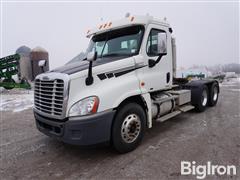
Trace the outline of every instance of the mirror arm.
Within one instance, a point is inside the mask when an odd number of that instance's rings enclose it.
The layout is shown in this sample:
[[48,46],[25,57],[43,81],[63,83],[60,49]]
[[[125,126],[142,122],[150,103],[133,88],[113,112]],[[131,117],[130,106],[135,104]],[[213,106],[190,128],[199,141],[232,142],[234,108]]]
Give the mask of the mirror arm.
[[155,64],[159,63],[162,57],[166,55],[166,53],[162,53],[164,54],[160,54],[156,61],[155,60]]
[[93,84],[94,78],[93,80],[92,71],[92,61],[89,62],[88,76],[85,81],[86,85],[88,86],[92,84]]
[[151,59],[150,60],[149,58],[148,63],[149,68],[151,68],[155,66],[155,60]]
[[92,75],[92,67],[93,61],[95,61],[97,57],[97,53],[95,50],[93,55],[92,53],[88,59],[88,57],[89,53],[87,56],[87,60],[89,61],[88,76],[85,80],[86,85],[88,86],[92,84],[93,84],[94,80],[93,76]]
[[160,54],[157,59],[156,61],[151,59],[150,58],[148,64],[149,62],[149,66],[150,68],[155,66],[156,64],[160,62],[161,58],[167,54],[168,53],[162,53],[164,54]]

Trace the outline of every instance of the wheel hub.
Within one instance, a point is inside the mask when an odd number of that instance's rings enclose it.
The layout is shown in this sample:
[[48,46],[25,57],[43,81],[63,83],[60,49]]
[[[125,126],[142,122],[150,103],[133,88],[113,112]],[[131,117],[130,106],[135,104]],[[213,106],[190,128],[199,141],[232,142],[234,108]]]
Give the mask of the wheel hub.
[[140,133],[141,127],[141,122],[139,117],[135,114],[131,114],[127,116],[124,120],[122,124],[121,131],[121,136],[123,140],[127,143],[131,143],[136,140]]
[[218,91],[217,87],[214,87],[213,92],[214,92],[213,99],[215,102],[217,99],[218,95]]
[[205,89],[202,94],[202,105],[205,106],[206,106],[208,97],[207,96],[207,91]]

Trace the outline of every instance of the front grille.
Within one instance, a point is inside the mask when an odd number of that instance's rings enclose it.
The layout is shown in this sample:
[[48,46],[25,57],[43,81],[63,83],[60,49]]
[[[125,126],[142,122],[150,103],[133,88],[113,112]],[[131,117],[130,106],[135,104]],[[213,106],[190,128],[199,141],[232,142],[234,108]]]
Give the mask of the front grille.
[[44,80],[36,79],[34,89],[35,87],[34,94],[34,103],[35,107],[37,110],[50,115],[55,116],[62,116],[64,108],[64,81],[60,79],[50,80]]

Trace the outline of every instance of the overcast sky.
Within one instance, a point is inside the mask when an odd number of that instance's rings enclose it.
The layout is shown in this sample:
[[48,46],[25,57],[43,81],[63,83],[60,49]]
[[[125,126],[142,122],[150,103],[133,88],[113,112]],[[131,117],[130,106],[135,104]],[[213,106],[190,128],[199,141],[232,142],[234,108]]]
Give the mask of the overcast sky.
[[75,56],[86,49],[89,40],[85,36],[87,30],[101,23],[125,17],[126,12],[130,12],[131,14],[144,15],[148,13],[153,16],[160,18],[166,17],[173,29],[177,42],[177,66],[188,67],[194,64],[201,65],[212,65],[239,62],[239,4],[236,2],[223,2],[177,3],[144,3],[142,2],[136,3],[58,3],[54,2],[50,3],[11,3],[3,2],[2,11],[2,40],[2,56],[13,54],[19,46],[25,45],[31,48],[38,46],[45,48],[50,53],[50,67],[51,69],[62,65]]

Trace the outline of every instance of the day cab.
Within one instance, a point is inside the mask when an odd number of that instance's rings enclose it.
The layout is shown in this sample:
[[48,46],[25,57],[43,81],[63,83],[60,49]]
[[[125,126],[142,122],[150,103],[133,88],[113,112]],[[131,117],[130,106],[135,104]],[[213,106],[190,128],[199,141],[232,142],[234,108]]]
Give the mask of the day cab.
[[128,16],[117,21],[106,22],[87,32],[87,36],[90,40],[87,50],[76,57],[68,63],[61,67],[39,75],[35,78],[34,101],[34,113],[37,127],[42,133],[60,140],[66,143],[78,145],[90,145],[108,142],[118,151],[122,153],[128,152],[136,148],[140,143],[144,135],[145,130],[152,127],[154,121],[164,121],[181,113],[186,112],[194,108],[199,111],[204,111],[207,106],[213,106],[217,103],[219,91],[219,86],[217,81],[207,79],[189,82],[185,79],[176,78],[176,49],[175,40],[172,35],[173,30],[169,24],[164,20],[157,19],[150,16]]

